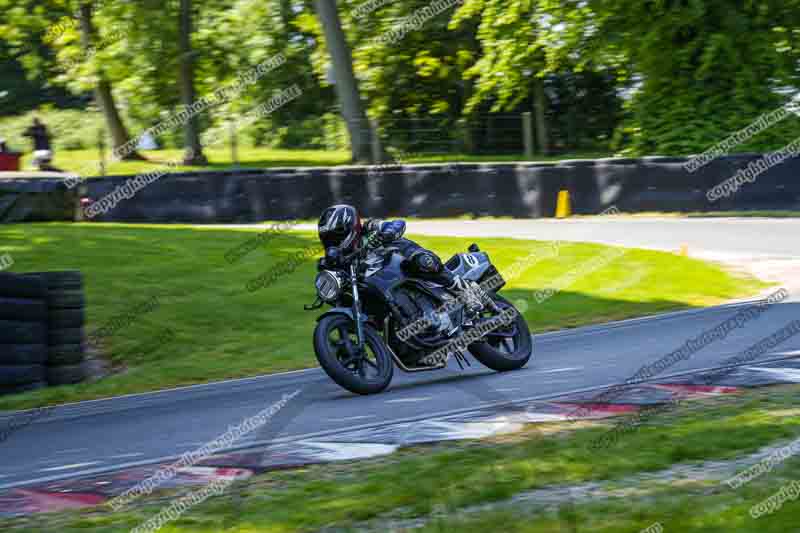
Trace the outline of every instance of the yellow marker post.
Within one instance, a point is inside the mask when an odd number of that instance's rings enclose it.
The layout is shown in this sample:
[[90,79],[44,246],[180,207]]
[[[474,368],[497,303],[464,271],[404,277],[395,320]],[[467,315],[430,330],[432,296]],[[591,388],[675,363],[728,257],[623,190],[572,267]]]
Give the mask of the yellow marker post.
[[565,190],[561,190],[558,194],[557,200],[556,215],[555,213],[556,218],[566,218],[571,216],[571,205],[569,191]]
[[688,256],[688,245],[684,244],[682,245],[681,245],[679,254],[684,257]]

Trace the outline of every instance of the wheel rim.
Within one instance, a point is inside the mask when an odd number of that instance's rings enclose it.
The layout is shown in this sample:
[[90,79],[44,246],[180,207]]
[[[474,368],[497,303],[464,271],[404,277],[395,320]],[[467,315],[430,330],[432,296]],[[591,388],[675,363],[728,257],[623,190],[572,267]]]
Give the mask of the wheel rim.
[[376,354],[376,350],[368,338],[365,339],[363,350],[360,354],[354,325],[342,322],[334,325],[328,332],[327,341],[329,350],[334,356],[340,366],[361,379],[367,381],[377,380],[383,375],[383,364]]

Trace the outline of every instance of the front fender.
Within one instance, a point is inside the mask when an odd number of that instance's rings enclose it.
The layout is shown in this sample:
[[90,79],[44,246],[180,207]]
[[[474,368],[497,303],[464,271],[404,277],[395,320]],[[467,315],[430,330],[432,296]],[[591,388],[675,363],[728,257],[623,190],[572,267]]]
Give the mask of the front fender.
[[[350,320],[355,321],[353,310],[351,308],[343,307],[336,307],[329,310],[324,313],[317,318],[317,322],[321,321],[325,317],[339,314],[347,316]],[[366,317],[362,312],[361,319],[362,322],[366,322]]]
[[354,320],[354,315],[352,309],[344,307],[336,307],[329,310],[317,317],[317,322],[321,321],[324,317],[340,314],[348,316],[352,320]]

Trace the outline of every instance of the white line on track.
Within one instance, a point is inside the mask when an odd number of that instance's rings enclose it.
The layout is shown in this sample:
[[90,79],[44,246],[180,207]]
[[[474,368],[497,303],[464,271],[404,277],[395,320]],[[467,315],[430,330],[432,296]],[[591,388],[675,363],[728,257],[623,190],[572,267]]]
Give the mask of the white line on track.
[[143,453],[128,453],[126,454],[121,454],[110,456],[111,459],[132,458],[133,457],[143,456],[145,454]]
[[87,451],[90,449],[88,448],[78,448],[74,449],[71,449],[61,450],[54,453],[58,454],[67,454],[79,452]]
[[[370,429],[374,428],[453,416],[495,406],[508,407],[539,400],[553,400],[571,395],[604,390],[620,385],[614,382],[606,384],[569,390],[552,394],[536,395],[520,398],[510,401],[481,402],[468,408],[461,408],[429,413],[423,416],[415,416],[390,420],[380,424],[368,424],[347,428],[348,431]],[[22,480],[9,483],[0,483],[0,490],[23,486],[28,486],[82,476],[96,475],[131,468],[178,460],[182,455],[176,454],[170,456],[152,457],[148,459],[110,466],[100,467],[66,475],[62,474]],[[342,431],[340,427],[338,429],[288,436],[277,439],[258,441],[221,450],[220,453],[227,453],[281,443],[324,438]],[[718,367],[704,367],[686,371],[664,374],[648,381],[661,380],[718,370]],[[784,352],[773,352],[765,356],[779,356],[758,361],[762,364],[798,358],[794,355],[787,358]],[[641,380],[643,384],[649,380]]]
[[38,471],[44,472],[48,472],[66,470],[85,467],[86,466],[90,466],[100,464],[100,461],[93,461],[95,462],[75,463],[77,464],[66,465],[41,469]]
[[361,415],[357,416],[354,416],[341,418],[337,418],[329,419],[330,421],[337,422],[341,422],[358,420],[362,419],[375,418],[375,415]]
[[554,369],[549,369],[545,370],[535,371],[535,373],[545,374],[550,373],[566,372],[571,371],[581,370],[585,367],[568,367],[564,368]]
[[393,403],[406,403],[426,401],[431,400],[431,397],[420,397],[418,398],[405,398],[390,400],[384,402],[388,404]]
[[780,379],[795,382],[800,382],[800,369],[796,368],[761,367],[746,367],[748,370],[766,372],[776,375]]

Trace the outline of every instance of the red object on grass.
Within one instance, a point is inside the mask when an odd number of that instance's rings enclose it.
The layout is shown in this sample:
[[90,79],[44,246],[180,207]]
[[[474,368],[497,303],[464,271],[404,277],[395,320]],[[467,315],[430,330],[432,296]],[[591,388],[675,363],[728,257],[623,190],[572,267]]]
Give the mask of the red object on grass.
[[12,152],[13,153],[4,153],[0,152],[0,171],[20,171],[20,166],[21,154]]

